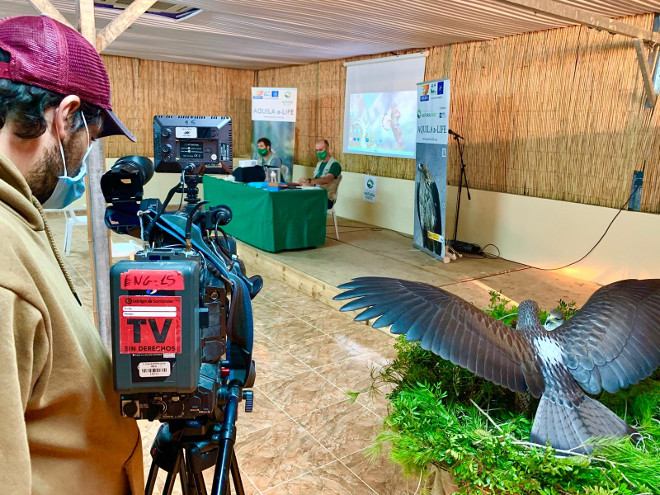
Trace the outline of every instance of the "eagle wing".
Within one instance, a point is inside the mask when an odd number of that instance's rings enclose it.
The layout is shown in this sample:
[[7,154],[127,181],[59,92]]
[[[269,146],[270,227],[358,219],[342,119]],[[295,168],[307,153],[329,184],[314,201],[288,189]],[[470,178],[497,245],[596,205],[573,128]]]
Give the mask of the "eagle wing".
[[376,328],[391,326],[390,332],[397,334],[406,334],[407,341],[419,341],[423,348],[490,381],[514,391],[523,393],[528,392],[539,398],[545,387],[540,363],[530,343],[522,332],[518,332],[480,310],[457,296],[428,284],[380,277],[362,277],[338,287],[347,291],[335,296],[336,300],[356,299],[341,307],[342,312],[367,308],[354,319],[358,322],[379,317],[372,325]]
[[558,341],[563,351],[563,361],[577,381],[588,393],[595,394],[603,389],[612,393],[649,376],[660,364],[660,279],[643,280],[623,280],[603,287],[596,291],[579,312],[550,334]]

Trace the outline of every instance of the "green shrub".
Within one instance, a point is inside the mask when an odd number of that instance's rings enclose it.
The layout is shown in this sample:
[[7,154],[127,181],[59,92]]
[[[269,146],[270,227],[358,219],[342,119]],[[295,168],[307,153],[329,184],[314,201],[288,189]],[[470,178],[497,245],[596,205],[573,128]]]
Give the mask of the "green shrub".
[[[592,456],[559,457],[551,447],[534,446],[528,442],[536,404],[528,395],[514,393],[485,380],[421,348],[417,342],[408,342],[401,335],[396,341],[397,358],[374,374],[374,386],[381,382],[393,384],[388,415],[371,451],[372,455],[380,453],[386,444],[391,445],[389,459],[402,465],[407,473],[422,473],[431,465],[452,472],[461,493],[524,494],[556,495],[560,494],[621,495],[649,493],[660,494],[660,371],[641,383],[616,394],[603,394],[597,398],[637,428],[644,440],[637,445],[626,439],[597,439],[592,443],[598,447]],[[486,312],[510,324],[515,324],[514,309],[496,293],[492,293],[491,305]],[[575,303],[560,302],[560,307],[568,318],[576,312]]]

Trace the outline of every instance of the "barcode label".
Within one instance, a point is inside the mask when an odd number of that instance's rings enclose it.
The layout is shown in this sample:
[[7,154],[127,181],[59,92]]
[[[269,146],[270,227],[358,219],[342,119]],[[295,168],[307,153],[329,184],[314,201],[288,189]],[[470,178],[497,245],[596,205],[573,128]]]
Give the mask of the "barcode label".
[[171,372],[171,366],[169,362],[141,362],[138,366],[138,370],[140,378],[159,377],[165,377],[170,376]]

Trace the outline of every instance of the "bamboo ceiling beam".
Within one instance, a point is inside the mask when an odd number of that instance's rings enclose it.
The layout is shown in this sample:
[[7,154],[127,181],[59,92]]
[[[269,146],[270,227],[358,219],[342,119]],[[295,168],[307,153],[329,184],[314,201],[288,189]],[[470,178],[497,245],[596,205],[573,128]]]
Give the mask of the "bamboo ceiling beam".
[[576,23],[600,30],[633,38],[634,43],[637,54],[638,63],[644,84],[647,101],[650,107],[654,109],[658,96],[654,89],[652,72],[642,46],[643,42],[651,44],[653,48],[651,52],[653,66],[657,63],[658,51],[654,48],[660,44],[660,33],[639,28],[624,22],[619,21],[575,7],[558,3],[553,0],[498,0],[501,2],[567,21]]
[[[648,62],[642,42],[640,39],[635,39],[634,44],[636,51],[639,65],[643,80],[648,103],[651,108],[655,107],[657,100],[657,95],[654,88],[652,70]],[[652,52],[654,57],[657,57],[657,53]]]
[[48,16],[74,29],[75,29],[64,17],[52,4],[49,0],[27,0],[28,3],[39,12]]
[[603,30],[613,34],[617,34],[639,39],[646,42],[655,44],[660,43],[660,34],[655,32],[639,28],[621,21],[614,20],[602,15],[564,4],[560,4],[553,0],[499,0],[500,2],[523,8],[538,13],[547,15],[564,20],[588,26],[599,30]]
[[96,38],[96,47],[98,52],[102,53],[109,44],[113,41],[156,2],[156,0],[134,0],[123,12],[102,30]]

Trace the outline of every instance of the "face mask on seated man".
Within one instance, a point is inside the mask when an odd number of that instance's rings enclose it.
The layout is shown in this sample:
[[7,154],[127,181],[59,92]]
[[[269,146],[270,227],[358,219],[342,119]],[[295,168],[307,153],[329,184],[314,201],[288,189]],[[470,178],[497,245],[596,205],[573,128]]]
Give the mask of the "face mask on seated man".
[[305,185],[315,185],[326,189],[328,193],[328,210],[333,207],[337,199],[337,192],[338,186],[341,180],[341,167],[339,163],[331,154],[329,148],[329,144],[327,140],[323,139],[316,142],[315,151],[318,161],[312,178],[301,178],[298,184]]

